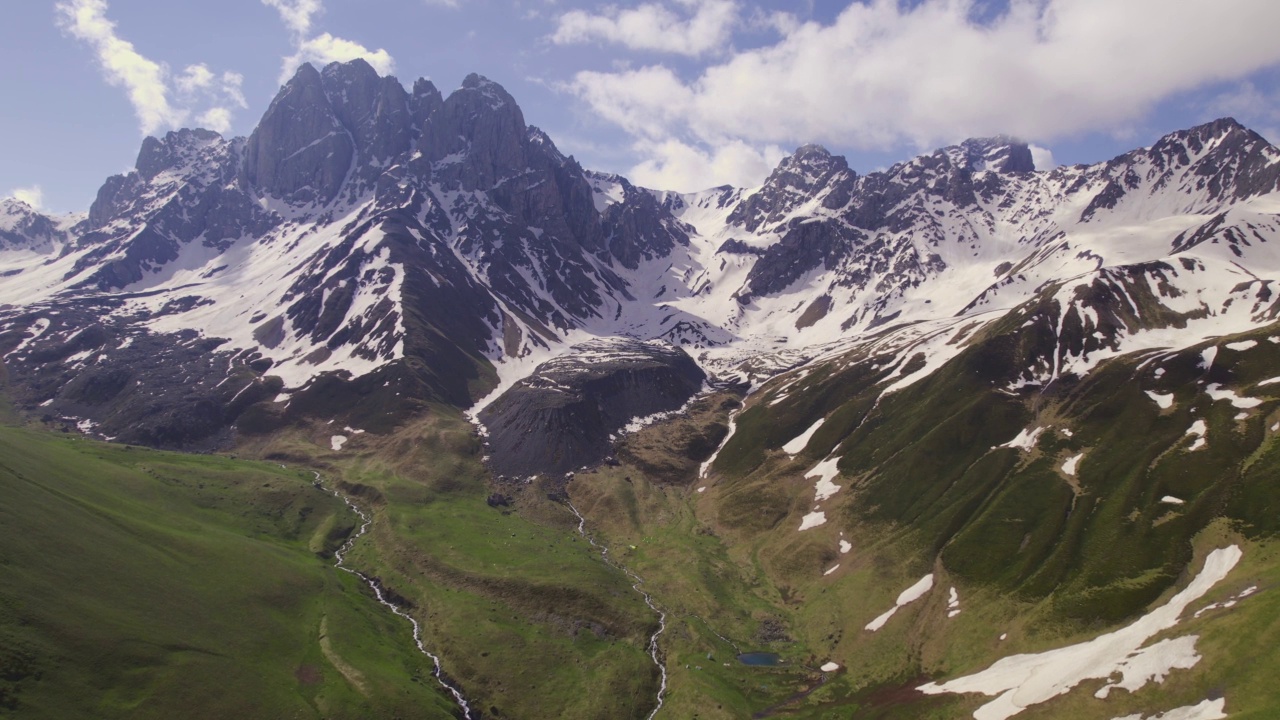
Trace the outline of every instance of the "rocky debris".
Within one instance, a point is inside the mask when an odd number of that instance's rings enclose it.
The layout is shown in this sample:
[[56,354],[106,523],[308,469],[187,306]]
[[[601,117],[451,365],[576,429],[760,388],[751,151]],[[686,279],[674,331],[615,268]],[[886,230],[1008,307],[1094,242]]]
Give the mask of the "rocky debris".
[[792,642],[792,637],[786,632],[786,623],[779,617],[766,617],[760,621],[753,639],[761,645],[767,645]]
[[268,378],[252,365],[260,358],[254,354],[226,349],[221,341],[200,337],[194,330],[169,336],[135,330],[105,315],[102,303],[82,302],[59,303],[57,311],[40,310],[21,317],[12,327],[25,329],[42,321],[45,331],[27,341],[22,330],[0,332],[0,355],[4,355],[13,398],[22,407],[54,424],[73,426],[84,433],[121,442],[181,450],[209,450],[223,446],[229,438],[229,428],[252,404],[272,399],[282,388],[278,378]]
[[612,453],[612,437],[635,419],[680,408],[701,389],[706,376],[693,360],[680,349],[661,342],[615,339],[594,341],[574,348],[568,355],[540,365],[531,376],[516,384],[482,411],[478,418],[488,428],[490,464],[495,473],[526,476],[547,473],[561,474],[601,461]]

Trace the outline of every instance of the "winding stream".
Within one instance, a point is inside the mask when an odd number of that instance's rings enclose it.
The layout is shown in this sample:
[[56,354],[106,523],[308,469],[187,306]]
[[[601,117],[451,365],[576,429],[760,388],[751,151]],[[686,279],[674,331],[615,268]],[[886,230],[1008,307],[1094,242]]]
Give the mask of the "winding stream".
[[408,620],[412,624],[414,641],[418,649],[432,660],[434,665],[433,676],[437,681],[453,698],[462,711],[465,720],[475,720],[469,705],[459,689],[444,678],[440,658],[425,648],[421,634],[421,628],[417,620],[391,602],[387,600],[379,583],[359,571],[346,566],[345,555],[359,538],[365,534],[371,524],[371,516],[364,511],[348,497],[339,492],[336,488],[330,489],[323,486],[319,472],[313,472],[317,486],[328,491],[343,502],[362,519],[362,526],[335,553],[336,567],[354,575],[366,583],[373,591],[379,603],[387,607],[395,614]]
[[655,666],[659,669],[661,680],[655,707],[646,719],[652,720],[662,708],[667,688],[667,671],[660,657],[658,638],[666,630],[667,614],[656,605],[650,595],[642,589],[643,581],[634,571],[610,559],[608,547],[596,542],[585,530],[585,518],[570,501],[565,502],[579,520],[577,531],[583,537],[594,547],[598,549],[605,563],[622,571],[634,581],[633,589],[642,596],[647,606],[659,616],[659,628],[650,638],[647,648]]

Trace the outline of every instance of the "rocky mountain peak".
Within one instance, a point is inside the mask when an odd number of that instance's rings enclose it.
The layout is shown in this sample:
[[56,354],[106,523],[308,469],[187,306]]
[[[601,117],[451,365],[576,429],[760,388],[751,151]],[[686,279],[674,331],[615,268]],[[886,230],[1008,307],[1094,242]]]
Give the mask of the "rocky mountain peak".
[[271,103],[247,143],[243,170],[249,184],[268,194],[301,204],[309,202],[328,202],[336,196],[346,175],[355,151],[351,138],[343,129],[330,104],[319,71],[305,62]]
[[821,145],[809,144],[800,147],[790,156],[783,159],[766,180],[762,188],[736,208],[730,216],[730,222],[753,232],[765,225],[780,222],[800,204],[819,198],[822,207],[832,210],[842,207],[848,203],[856,174],[850,170],[844,157],[833,155]]
[[467,156],[463,168],[455,168],[449,181],[465,189],[490,189],[503,177],[514,171],[527,167],[527,130],[521,110],[512,98],[499,84],[472,73],[464,81],[462,87],[449,95],[432,115],[423,134],[421,148],[430,161],[438,161],[451,156]]
[[1029,146],[1020,140],[1003,135],[987,138],[974,138],[963,141],[960,145],[943,151],[957,160],[957,164],[972,172],[991,171],[1005,173],[1032,172],[1036,170]]
[[412,116],[412,127],[415,135],[420,135],[431,115],[443,105],[443,96],[432,82],[424,78],[419,78],[414,82],[409,101],[409,105]]
[[516,105],[515,100],[500,84],[476,73],[470,73],[462,82],[461,89],[475,91],[491,103],[494,108],[503,105]]
[[765,184],[783,184],[793,187],[810,187],[822,183],[836,173],[849,170],[846,159],[842,156],[833,155],[823,146],[816,144],[807,144],[798,148],[791,156],[784,158]]
[[177,170],[194,162],[202,151],[222,145],[225,141],[218,133],[203,129],[184,129],[176,131],[169,131],[162,140],[152,136],[144,138],[135,166],[140,175],[148,181],[168,170]]
[[15,249],[46,249],[53,241],[66,241],[65,227],[69,225],[68,221],[61,222],[40,212],[29,204],[15,198],[2,198],[0,202],[0,250]]

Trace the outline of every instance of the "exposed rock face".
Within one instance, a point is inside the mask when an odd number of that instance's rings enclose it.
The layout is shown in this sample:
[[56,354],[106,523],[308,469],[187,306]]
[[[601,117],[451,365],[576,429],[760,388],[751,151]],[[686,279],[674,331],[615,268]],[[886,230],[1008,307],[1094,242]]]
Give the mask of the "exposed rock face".
[[[259,428],[308,406],[327,420],[348,409],[370,422],[380,406],[394,419],[434,401],[466,408],[525,365],[518,360],[594,336],[664,340],[696,351],[699,363],[723,376],[757,379],[812,357],[820,346],[895,324],[928,322],[1020,304],[1046,284],[1112,264],[1168,263],[1170,254],[1194,254],[1207,271],[1182,274],[1189,298],[1202,289],[1218,296],[1215,252],[1264,275],[1280,221],[1252,198],[1275,191],[1280,175],[1280,151],[1229,119],[1181,132],[1106,163],[1035,172],[1027,145],[1005,137],[970,140],[861,176],[819,145],[802,146],[757,189],[718,188],[687,194],[641,189],[620,176],[587,171],[526,120],[512,96],[491,80],[473,74],[446,96],[425,79],[408,89],[359,60],[317,69],[304,65],[279,93],[249,138],[226,139],[205,130],[184,130],[144,140],[134,171],[107,179],[86,217],[51,219],[15,201],[4,201],[0,220],[0,333],[25,349],[5,359],[15,399],[33,412],[92,419],[101,428],[148,405],[140,393],[119,393],[120,410],[81,402],[77,377],[127,377],[137,361],[134,346],[103,344],[89,368],[77,352],[61,353],[80,329],[71,320],[200,350],[168,356],[195,387],[229,387],[250,376],[283,388],[254,412],[200,414],[212,420],[175,434],[183,444],[226,435],[227,426],[249,416]],[[1150,225],[1152,242],[1107,246],[1108,228]],[[177,409],[232,402],[211,390],[167,395]],[[42,335],[37,328],[65,307],[98,308],[62,318]]]
[[355,151],[351,135],[342,125],[329,102],[319,71],[304,63],[273,101],[246,144],[244,169],[247,182],[269,194],[294,202],[331,201],[337,194],[351,165]]
[[68,242],[70,236],[69,228],[83,218],[83,214],[60,219],[51,217],[40,212],[26,203],[12,198],[2,198],[0,202],[0,250],[33,250],[39,252],[46,252],[52,249],[55,244]]
[[509,475],[529,475],[567,472],[604,459],[611,452],[611,437],[637,418],[678,409],[700,390],[706,375],[683,350],[658,341],[601,340],[574,347],[570,355],[540,365],[532,375],[511,388],[479,414],[489,431],[490,461],[494,472]]

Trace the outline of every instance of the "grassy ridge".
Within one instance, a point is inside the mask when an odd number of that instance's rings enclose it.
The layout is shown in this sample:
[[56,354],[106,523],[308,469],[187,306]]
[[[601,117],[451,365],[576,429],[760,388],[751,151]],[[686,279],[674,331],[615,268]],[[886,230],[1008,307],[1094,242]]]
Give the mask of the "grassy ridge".
[[331,552],[352,530],[354,518],[338,500],[312,486],[307,475],[266,464],[156,452],[0,427],[0,714],[24,718],[317,717],[449,717],[450,707],[429,676],[430,662],[412,647],[407,626],[373,601],[357,579],[332,567]]
[[597,553],[575,532],[576,520],[565,506],[546,500],[547,487],[522,485],[505,488],[515,505],[491,507],[486,501],[492,491],[471,426],[455,410],[437,408],[391,435],[355,434],[340,453],[327,449],[327,426],[278,435],[252,451],[265,456],[315,464],[373,513],[373,529],[348,557],[352,565],[381,580],[422,624],[425,644],[442,657],[444,668],[478,709],[490,717],[610,719],[647,716],[656,698],[659,676],[644,648],[658,621],[622,573],[602,563]]
[[[1247,560],[1202,602],[1223,601],[1251,584],[1271,589],[1280,574],[1276,537],[1280,515],[1280,385],[1260,383],[1280,375],[1280,345],[1255,332],[1253,347],[1222,348],[1213,367],[1205,369],[1199,347],[1146,364],[1144,355],[1113,358],[1082,379],[1062,378],[1046,389],[1007,391],[1040,343],[1013,323],[990,330],[939,372],[877,402],[876,358],[855,356],[781,377],[751,397],[708,480],[652,478],[630,450],[679,441],[678,423],[648,429],[619,449],[622,466],[579,475],[569,489],[593,527],[676,618],[664,640],[673,690],[668,704],[673,717],[965,718],[984,701],[973,696],[924,696],[913,689],[926,681],[974,672],[1007,655],[1048,650],[1095,637],[1163,602],[1186,582],[1208,550],[1236,543]],[[1140,711],[1149,715],[1225,693],[1232,717],[1271,717],[1280,709],[1267,681],[1280,667],[1251,647],[1250,637],[1271,638],[1280,630],[1280,613],[1265,590],[1227,611],[1184,622],[1165,637],[1198,634],[1204,661],[1160,684],[1098,702],[1095,682],[1024,714],[1032,718],[1113,718]],[[906,588],[931,571],[936,587],[873,634],[863,628]],[[824,457],[840,457],[840,493],[820,504],[803,473]],[[762,669],[723,663],[733,646],[779,651],[790,667]],[[1246,412],[1208,394],[1214,382],[1261,402]],[[778,448],[825,416],[807,449],[792,458]],[[996,447],[1035,427],[1045,428],[1031,450]],[[827,524],[799,533],[799,520],[818,503],[826,513]],[[1207,428],[1207,447],[1192,451],[1188,428],[1201,419]],[[956,586],[963,611],[949,619],[946,596]],[[824,679],[814,668],[828,659],[844,666]],[[1164,410],[1146,392],[1174,395],[1174,406]],[[761,632],[770,622],[785,629],[784,637]],[[1070,475],[1063,464],[1077,455],[1082,457]],[[1185,504],[1162,502],[1170,494]]]

